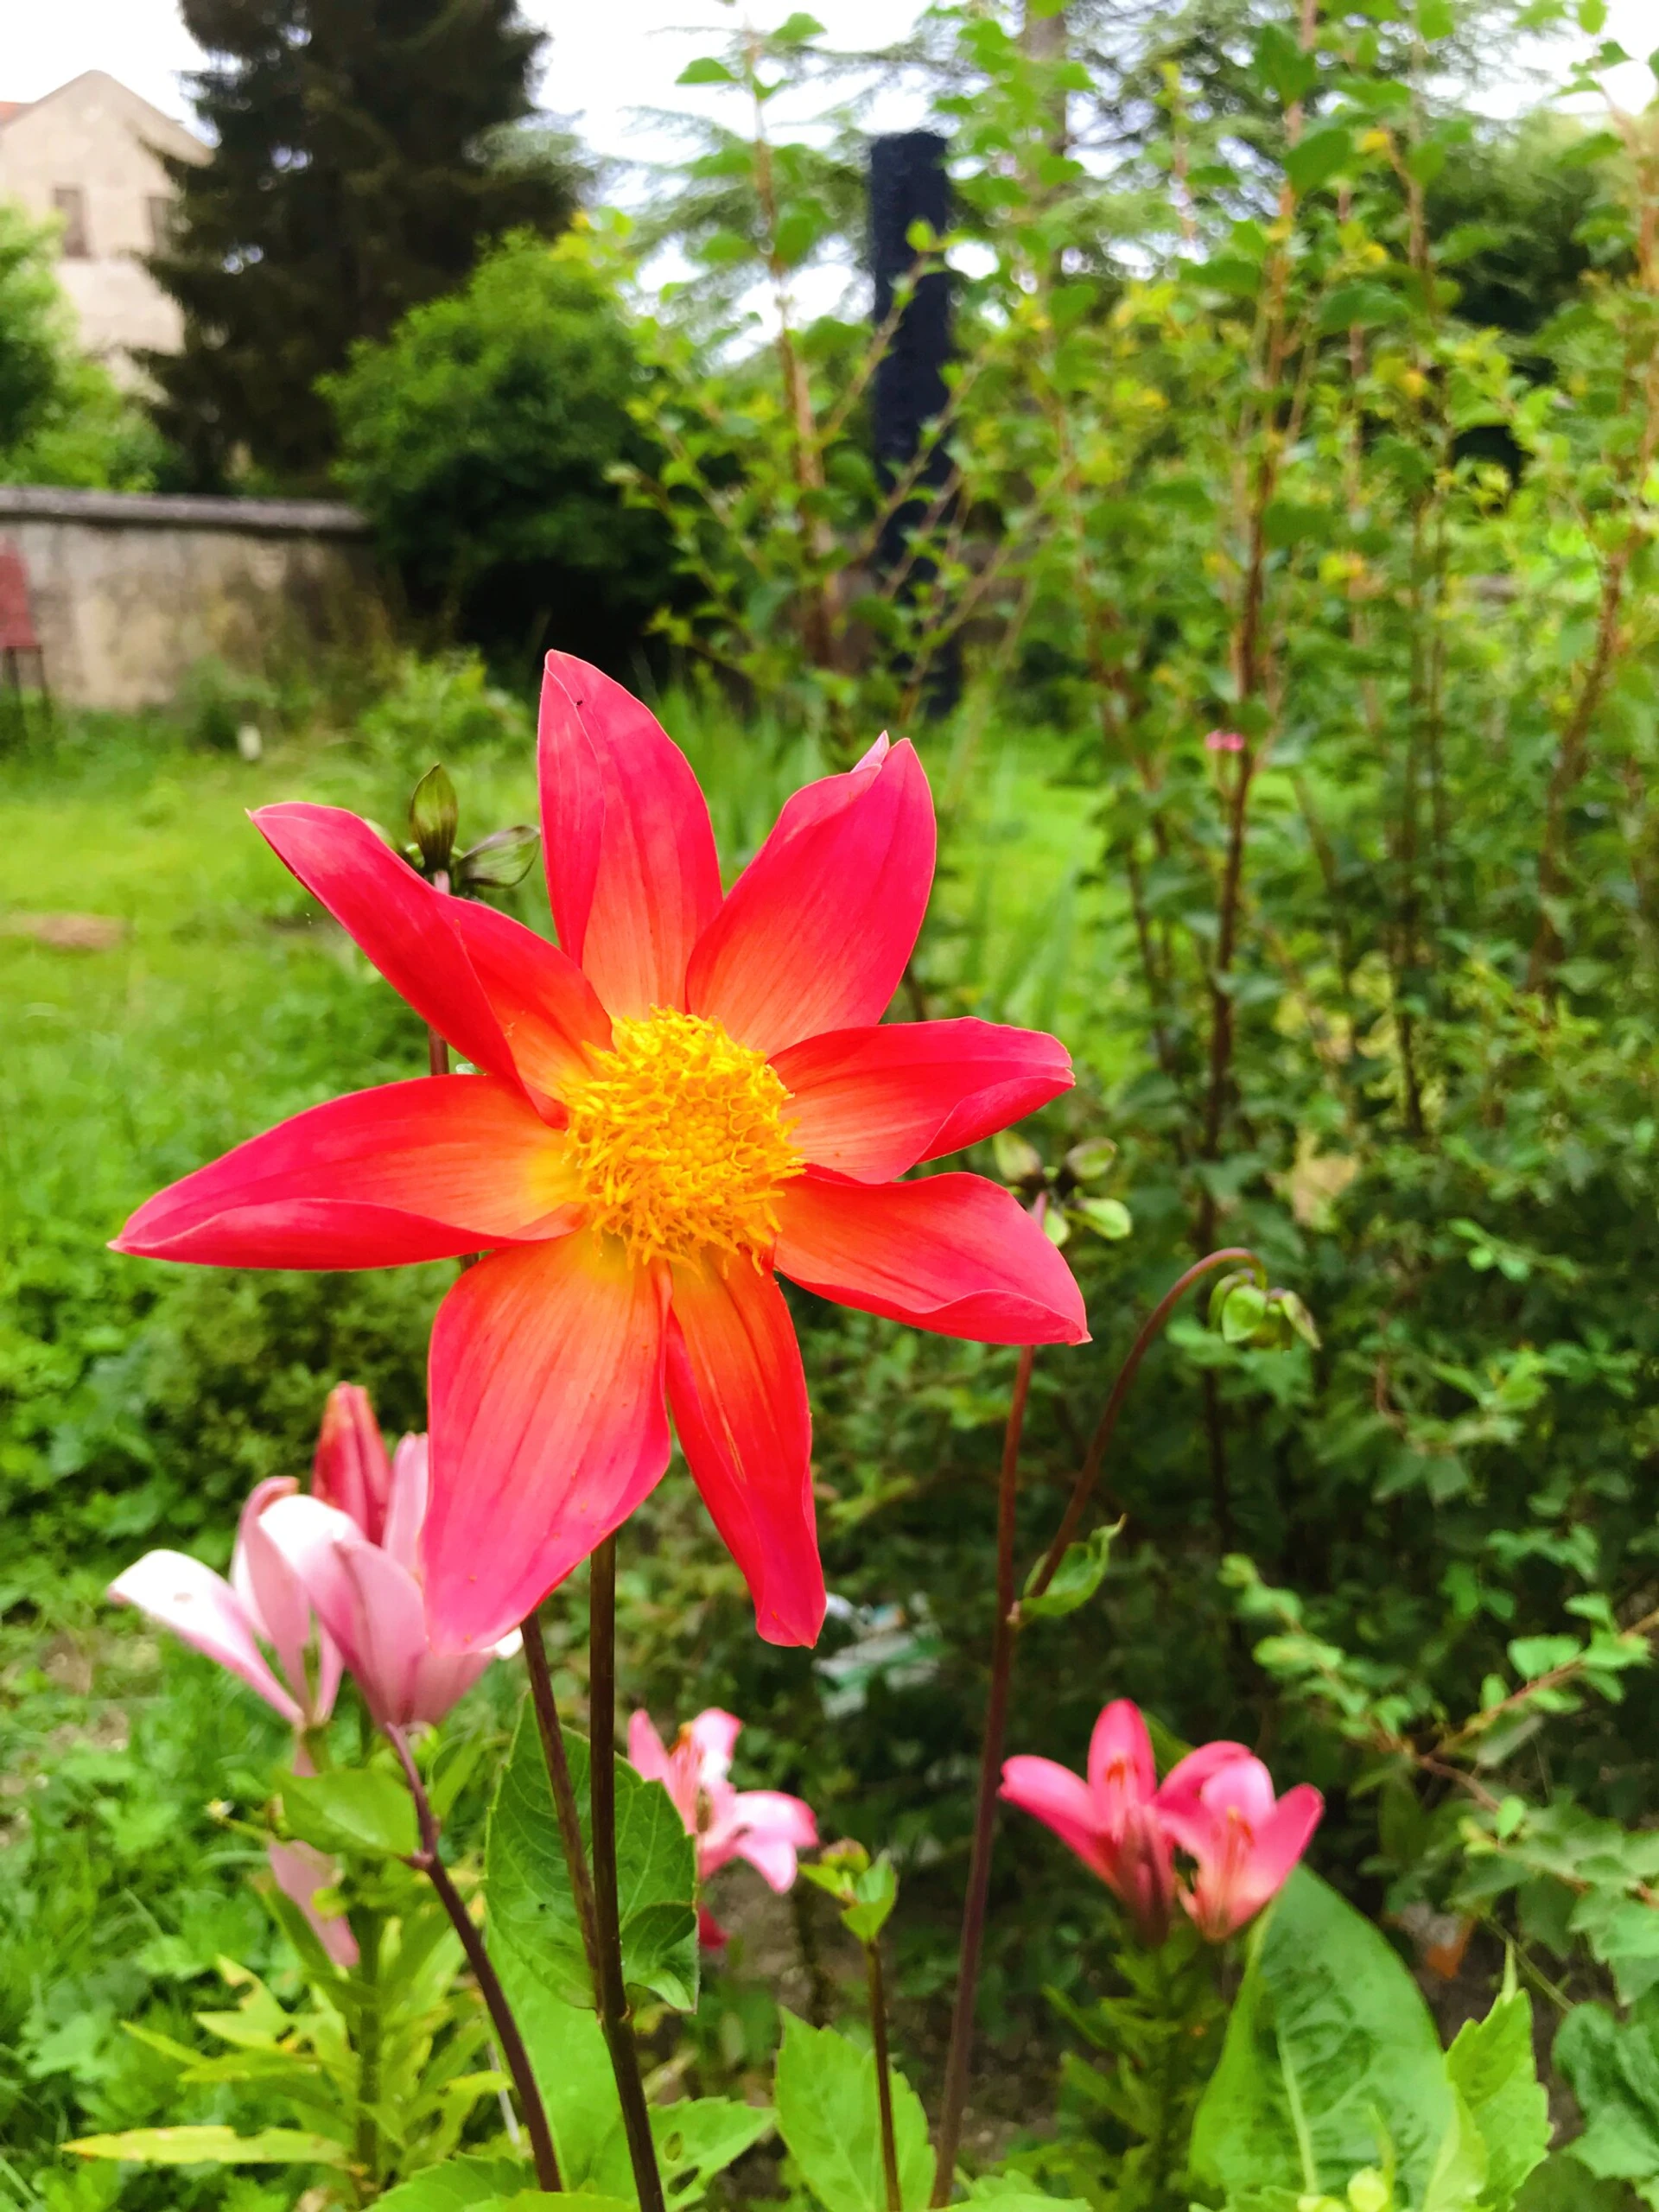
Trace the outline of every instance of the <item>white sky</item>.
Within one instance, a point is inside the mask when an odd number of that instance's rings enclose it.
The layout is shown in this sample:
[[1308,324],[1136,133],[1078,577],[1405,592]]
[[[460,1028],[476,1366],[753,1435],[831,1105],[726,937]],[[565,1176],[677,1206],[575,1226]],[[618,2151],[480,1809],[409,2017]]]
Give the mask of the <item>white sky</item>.
[[[709,96],[677,91],[674,80],[686,61],[715,45],[734,13],[715,0],[522,0],[524,13],[553,34],[541,97],[548,109],[575,118],[588,141],[604,155],[664,157],[664,143],[636,118],[639,109],[687,106]],[[0,99],[33,99],[92,66],[102,67],[170,113],[189,119],[178,78],[199,59],[181,21],[176,0],[0,0]],[[887,43],[904,35],[919,11],[921,0],[803,0],[825,25],[830,46],[855,48]],[[1605,32],[1636,55],[1644,55],[1659,38],[1659,14],[1652,0],[1611,0]],[[1615,95],[1637,106],[1652,97],[1652,83],[1644,68],[1618,72]],[[1495,84],[1487,104],[1497,111],[1525,103],[1518,87]],[[760,1],[754,11],[763,22],[785,14],[790,0]],[[902,127],[916,118],[898,111],[878,117],[880,125]]]

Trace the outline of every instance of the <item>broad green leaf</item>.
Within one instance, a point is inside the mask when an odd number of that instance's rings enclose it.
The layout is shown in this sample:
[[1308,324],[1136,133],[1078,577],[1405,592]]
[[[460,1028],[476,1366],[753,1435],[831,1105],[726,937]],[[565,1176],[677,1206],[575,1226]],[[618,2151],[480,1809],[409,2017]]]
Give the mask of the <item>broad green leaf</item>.
[[464,2155],[428,2168],[377,2199],[377,2212],[472,2212],[472,2208],[500,2200],[523,2189],[527,2170],[522,2159]]
[[379,1770],[343,1770],[322,1775],[286,1777],[282,1789],[284,1821],[290,1832],[322,1850],[385,1857],[407,1857],[418,1850],[418,1834],[413,1804],[402,1781]]
[[703,57],[695,60],[685,67],[676,80],[678,85],[687,86],[710,85],[733,85],[740,81],[728,67],[715,57]]
[[493,1924],[488,1936],[491,1955],[520,2027],[543,2098],[563,2180],[569,2189],[619,2196],[632,2195],[632,2174],[622,2119],[607,2050],[595,2013],[564,1999],[509,1937]]
[[990,2204],[999,2212],[1088,2212],[1086,2200],[1053,2197],[1033,2189],[1023,2176],[991,2174],[976,2178],[967,2192],[969,2202]]
[[823,25],[809,13],[798,11],[792,14],[780,25],[767,35],[770,44],[780,46],[798,45],[823,35]]
[[771,2132],[775,2122],[771,2109],[711,2096],[653,2108],[651,2116],[670,2212],[679,2212],[702,2199],[713,2178]]
[[1568,2151],[1555,2153],[1533,2173],[1516,2202],[1515,2212],[1624,2212],[1630,2200],[1622,2183],[1592,2180]]
[[[491,1815],[486,1851],[486,1891],[491,1923],[551,1989],[574,2005],[592,2005],[591,1983],[533,1713],[524,1706]],[[695,1848],[665,1789],[620,1759],[615,1763],[619,1904],[625,1978],[682,2011],[695,2009],[697,1981]],[[588,1745],[572,1733],[565,1739],[590,1863]]]
[[1335,124],[1308,132],[1296,145],[1287,148],[1284,158],[1285,173],[1298,194],[1306,194],[1318,189],[1351,162],[1353,146],[1352,132],[1345,125]]
[[[816,2030],[786,2011],[776,2075],[777,2126],[808,2185],[829,2212],[886,2212],[875,2063],[872,2053],[861,2050],[831,2029]],[[897,2158],[903,2212],[920,2212],[932,2190],[934,2160],[921,2101],[897,2071],[891,2075]]]
[[[1020,1607],[1021,1618],[1062,1618],[1077,1610],[1096,1592],[1108,1568],[1111,1542],[1122,1525],[1122,1522],[1099,1526],[1087,1537],[1068,1546],[1046,1590],[1040,1594],[1022,1596]],[[1039,1560],[1029,1580],[1034,1581],[1042,1564]]]
[[166,2165],[216,2163],[225,2164],[319,2164],[339,2167],[350,2162],[345,2145],[327,2137],[300,2130],[270,2127],[244,2137],[227,2126],[137,2128],[120,2133],[94,2136],[69,2142],[64,2147],[85,2158]]
[[566,2204],[579,2209],[579,2212],[637,2212],[637,2200],[613,2197],[585,2191],[544,2192],[533,2189],[518,2190],[511,2196],[499,2196],[480,2202],[476,2212],[535,2212],[535,2209]]
[[1512,1958],[1507,1967],[1503,1989],[1483,2021],[1465,2023],[1446,2056],[1446,2075],[1464,2101],[1486,2148],[1485,2184],[1478,2202],[1492,2212],[1507,2212],[1529,2175],[1544,2160],[1551,2133],[1547,2091],[1537,2078],[1530,1997],[1516,1986]]
[[1474,2212],[1489,2202],[1485,2193],[1489,2165],[1487,2145],[1465,2099],[1454,2088],[1452,2120],[1437,2152],[1422,2205],[1422,2212]]
[[1575,2005],[1558,2031],[1552,2050],[1552,2062],[1565,2075],[1585,2118],[1585,2130],[1568,2147],[1568,2155],[1597,2178],[1643,2183],[1659,2176],[1659,2056],[1649,2035],[1636,2023],[1624,2027],[1599,2003]]
[[1249,1964],[1230,2016],[1220,2061],[1200,2102],[1190,2152],[1195,2179],[1231,2195],[1277,2189],[1340,2195],[1352,2176],[1391,2149],[1404,2196],[1420,2202],[1453,2113],[1452,2094],[1433,2022],[1409,1974],[1377,1929],[1305,1867],[1298,1870],[1253,1939]]

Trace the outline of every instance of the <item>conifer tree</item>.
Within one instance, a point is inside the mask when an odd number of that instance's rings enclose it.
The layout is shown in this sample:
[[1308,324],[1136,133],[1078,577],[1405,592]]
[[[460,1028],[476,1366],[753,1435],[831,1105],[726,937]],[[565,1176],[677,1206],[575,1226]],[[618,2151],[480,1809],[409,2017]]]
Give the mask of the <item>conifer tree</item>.
[[574,169],[541,136],[512,128],[532,113],[531,79],[543,35],[518,17],[515,0],[181,0],[184,22],[211,59],[189,89],[214,148],[207,163],[168,162],[179,194],[173,233],[149,265],[185,312],[183,351],[148,356],[158,422],[205,485],[223,479],[240,455],[284,486],[322,482],[333,449],[333,420],[315,379],[342,366],[353,340],[385,338],[405,310],[463,282],[487,244],[516,228],[557,231],[574,207]]

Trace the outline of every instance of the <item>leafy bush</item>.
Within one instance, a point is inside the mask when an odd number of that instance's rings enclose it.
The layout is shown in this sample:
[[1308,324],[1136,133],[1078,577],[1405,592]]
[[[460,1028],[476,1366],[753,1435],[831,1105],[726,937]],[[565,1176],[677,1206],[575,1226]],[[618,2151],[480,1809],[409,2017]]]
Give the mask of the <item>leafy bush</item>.
[[625,510],[610,475],[620,464],[641,461],[650,446],[628,412],[646,377],[618,302],[590,267],[579,235],[554,245],[528,235],[514,237],[485,259],[462,290],[412,310],[384,344],[359,344],[346,371],[324,381],[340,429],[340,482],[372,522],[382,552],[403,576],[412,606],[443,633],[474,639],[521,681],[547,645],[620,661],[668,584],[662,536],[648,517]]

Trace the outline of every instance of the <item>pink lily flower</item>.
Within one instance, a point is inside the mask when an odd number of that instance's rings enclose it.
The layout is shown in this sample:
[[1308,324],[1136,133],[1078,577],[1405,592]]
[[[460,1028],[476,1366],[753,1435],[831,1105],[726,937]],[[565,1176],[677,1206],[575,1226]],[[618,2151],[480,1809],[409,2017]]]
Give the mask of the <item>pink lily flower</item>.
[[370,1395],[361,1386],[342,1382],[331,1390],[327,1400],[313,1467],[312,1496],[346,1513],[372,1544],[383,1541],[392,1471]]
[[243,1508],[228,1580],[191,1556],[164,1548],[146,1554],[108,1586],[115,1602],[131,1605],[243,1680],[301,1734],[325,1721],[333,1709],[341,1673],[340,1650],[315,1618],[308,1595],[270,1534],[269,1516],[299,1488],[293,1478],[273,1478],[257,1484]]
[[[1181,1893],[1183,1905],[1207,1941],[1220,1942],[1236,1931],[1276,1894],[1302,1857],[1323,1813],[1323,1796],[1311,1785],[1299,1784],[1275,1801],[1273,1781],[1266,1766],[1240,1747],[1211,1745],[1192,1754],[1172,1769],[1159,1794],[1158,1813],[1166,1835],[1195,1862],[1193,1878]],[[1224,1749],[1235,1755],[1219,1762],[1206,1756]]]
[[[1000,1796],[1042,1820],[1113,1891],[1128,1910],[1140,1941],[1153,1948],[1168,1935],[1176,1890],[1173,1848],[1158,1817],[1158,1779],[1150,1738],[1141,1713],[1130,1700],[1117,1700],[1103,1709],[1090,1738],[1086,1778],[1046,1758],[1020,1755],[1005,1761]],[[1244,1755],[1241,1745],[1218,1745],[1207,1747],[1206,1754]]]
[[420,1536],[429,1500],[429,1449],[425,1436],[405,1435],[388,1463],[378,1427],[361,1425],[355,1400],[344,1402],[344,1414],[352,1419],[353,1467],[365,1477],[366,1496],[384,1501],[380,1541],[373,1541],[352,1515],[318,1496],[288,1496],[272,1504],[266,1519],[267,1535],[341,1655],[378,1726],[396,1728],[441,1720],[494,1658],[518,1649],[517,1634],[493,1648],[459,1654],[438,1651],[432,1643],[420,1557]]
[[798,791],[732,890],[724,892],[707,807],[688,763],[640,702],[587,664],[556,652],[547,658],[538,741],[544,861],[560,948],[497,912],[430,887],[361,819],[335,808],[284,803],[254,817],[275,850],[404,998],[477,1071],[392,1084],[318,1105],[151,1198],[115,1240],[124,1252],[221,1266],[354,1269],[481,1253],[441,1306],[430,1345],[431,1503],[421,1541],[431,1628],[448,1648],[492,1646],[632,1513],[667,1469],[671,1412],[693,1477],[754,1599],[760,1634],[780,1644],[815,1642],[826,1605],[810,1482],[810,1422],[803,1365],[779,1275],[850,1306],[950,1335],[996,1343],[1080,1343],[1087,1334],[1080,1293],[1057,1248],[1007,1192],[971,1173],[899,1179],[1020,1118],[1071,1086],[1070,1058],[1052,1037],[976,1020],[883,1022],[915,944],[932,882],[936,832],[929,785],[912,745],[881,737],[855,768]]
[[[647,1713],[632,1713],[628,1733],[629,1759],[642,1777],[663,1782],[697,1849],[697,1879],[702,1885],[734,1858],[749,1862],[777,1893],[787,1892],[796,1880],[798,1851],[817,1844],[816,1816],[803,1799],[772,1790],[736,1791],[728,1779],[734,1744],[743,1725],[734,1715],[711,1707],[682,1727],[671,1749],[665,1746]],[[704,1906],[699,1905],[699,1933],[705,1948],[722,1948],[728,1934]]]

